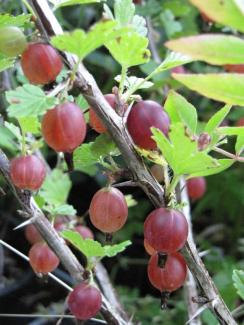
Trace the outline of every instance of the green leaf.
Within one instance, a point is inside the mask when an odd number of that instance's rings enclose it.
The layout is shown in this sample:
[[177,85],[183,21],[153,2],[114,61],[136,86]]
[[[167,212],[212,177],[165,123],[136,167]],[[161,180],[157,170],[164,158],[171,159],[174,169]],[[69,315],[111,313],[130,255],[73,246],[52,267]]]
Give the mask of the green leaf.
[[131,27],[133,27],[137,33],[141,35],[142,36],[147,36],[148,31],[145,18],[142,17],[138,15],[135,15],[132,20]]
[[228,114],[230,110],[233,107],[230,105],[225,105],[225,106],[212,116],[207,123],[204,130],[206,132],[210,135],[214,132],[216,128],[220,125]]
[[175,36],[175,34],[176,34],[182,31],[182,26],[180,22],[176,20],[171,10],[165,9],[160,15],[160,20],[161,20],[163,24],[164,30],[167,36],[167,38],[171,38]]
[[133,197],[131,194],[127,194],[129,195],[125,195],[125,197],[128,208],[132,207],[137,205],[138,203]]
[[68,197],[68,195],[72,185],[68,175],[62,172],[61,170],[57,169],[53,169],[51,173],[47,176],[41,188],[40,193],[39,193],[41,197],[45,199],[46,203],[51,205],[58,206],[65,204]]
[[244,136],[244,127],[221,127],[216,130],[221,134],[231,136]]
[[89,105],[86,100],[82,95],[79,95],[75,100],[76,104],[84,111],[88,109],[89,107]]
[[9,116],[18,118],[23,117],[43,115],[47,110],[55,106],[59,101],[54,97],[49,97],[45,94],[41,88],[31,85],[27,84],[23,86],[10,91],[6,92],[6,98],[10,105],[7,109]]
[[174,172],[174,174],[180,176],[180,175],[196,173],[197,172],[203,172],[219,165],[216,159],[213,158],[203,151],[198,151],[197,141],[192,140],[186,133],[184,125],[180,123],[172,124],[169,134],[169,141],[166,137],[159,129],[152,128],[153,138],[157,143],[158,147]]
[[15,125],[15,124],[5,121],[4,126],[13,134],[16,139],[20,142],[22,141],[22,137],[21,133],[20,128]]
[[16,151],[18,148],[17,144],[15,141],[15,137],[13,133],[6,127],[2,125],[0,125],[0,146],[1,148],[5,148],[12,151]]
[[170,52],[162,63],[156,68],[155,73],[159,73],[173,68],[179,66],[189,63],[193,61],[193,57],[192,59],[191,57],[181,54],[182,53]]
[[17,16],[12,16],[8,14],[0,14],[0,28],[3,27],[10,26],[23,27],[26,23],[30,22],[30,20],[32,16],[31,14],[26,15],[26,14],[21,15]]
[[66,231],[61,232],[62,237],[66,239],[80,251],[88,258],[95,257],[99,257],[101,258],[106,256],[111,257],[116,255],[121,252],[125,250],[127,246],[128,246],[132,243],[130,241],[126,241],[116,245],[109,245],[103,246],[98,242],[91,239],[83,239],[81,235],[77,232],[69,230],[64,230]]
[[110,155],[114,156],[118,156],[120,153],[116,145],[112,139],[109,134],[105,133],[96,137],[95,141],[91,146],[91,151],[95,158],[96,156],[97,158],[97,159],[101,157],[105,157]]
[[99,3],[107,0],[50,0],[48,1],[55,5],[54,10],[55,10],[61,7],[76,5],[80,5],[92,3]]
[[72,205],[64,204],[65,205],[50,206],[44,206],[43,209],[50,213],[52,215],[67,215],[72,216],[76,215],[77,211],[74,209]]
[[[126,26],[131,27],[139,34],[146,37],[147,33],[146,20],[142,17],[137,15],[133,15],[135,14],[135,6],[132,0],[116,0],[114,6],[114,12],[115,20],[118,22],[119,26],[124,27]],[[109,18],[109,15],[111,19],[111,12],[110,14],[105,6],[105,8],[106,12]],[[114,19],[113,16],[112,14],[112,19]]]
[[117,23],[114,21],[102,21],[93,26],[93,28],[87,33],[80,29],[77,29],[70,33],[65,33],[61,35],[55,36],[51,38],[51,44],[58,49],[62,51],[66,51],[77,55],[81,60],[96,49],[102,46],[106,42],[122,36],[120,35],[128,31],[124,28],[116,29]]
[[169,41],[165,44],[168,48],[174,51],[182,53],[191,57],[197,60],[201,60],[211,64],[217,65],[232,64],[242,64],[244,61],[244,41],[240,38],[237,37],[218,34],[205,34],[203,35],[191,36]]
[[240,155],[244,149],[244,135],[241,135],[237,136],[235,147],[235,151],[237,155]]
[[207,170],[194,173],[191,173],[187,179],[194,177],[204,176],[208,176],[220,173],[232,166],[235,162],[234,160],[230,159],[218,159],[217,161],[219,165],[213,168]]
[[77,171],[78,170],[84,171],[85,168],[96,164],[97,162],[98,164],[98,157],[93,153],[92,148],[93,142],[89,142],[91,143],[85,143],[83,144],[74,151],[73,156],[74,167]]
[[[125,88],[129,89],[133,88],[134,89],[140,90],[138,89],[147,89],[153,86],[153,83],[149,81],[144,81],[146,79],[142,78],[138,78],[134,76],[126,76],[126,78],[124,84]],[[119,75],[114,78],[118,83],[119,83],[121,79],[121,75]],[[143,81],[143,84],[142,82]]]
[[131,23],[132,20],[134,16],[135,10],[135,6],[132,0],[115,0],[114,9],[114,15],[117,22],[122,26],[126,26]]
[[187,87],[209,98],[229,104],[236,105],[244,106],[244,94],[243,90],[244,86],[244,75],[240,74],[232,74],[222,73],[220,74],[171,74],[175,79],[183,84]]
[[27,116],[29,117],[24,117],[18,118],[18,121],[20,125],[22,132],[25,133],[29,132],[36,135],[40,134],[40,128],[41,126],[39,121],[37,117],[35,116]]
[[234,0],[203,0],[205,1],[199,0],[190,0],[190,2],[196,6],[200,11],[204,13],[211,19],[215,21],[224,25],[229,26],[242,32],[244,32],[244,26],[243,21],[244,17],[243,13],[235,2]]
[[182,96],[174,91],[170,91],[164,106],[166,111],[169,115],[172,124],[173,123],[182,122],[188,127],[192,134],[196,134],[197,124],[197,115],[196,108],[191,104]]
[[127,68],[145,63],[149,61],[150,57],[150,51],[147,49],[148,45],[148,39],[136,33],[131,32],[127,32],[127,33],[120,36],[115,39],[108,41],[105,45],[108,49],[116,61],[120,63],[121,66]]
[[242,270],[233,270],[233,276],[232,274],[233,283],[235,287],[237,290],[238,295],[244,300],[244,271]]
[[15,59],[13,58],[6,58],[1,56],[0,59],[0,72],[1,72],[12,67],[14,65],[15,61]]

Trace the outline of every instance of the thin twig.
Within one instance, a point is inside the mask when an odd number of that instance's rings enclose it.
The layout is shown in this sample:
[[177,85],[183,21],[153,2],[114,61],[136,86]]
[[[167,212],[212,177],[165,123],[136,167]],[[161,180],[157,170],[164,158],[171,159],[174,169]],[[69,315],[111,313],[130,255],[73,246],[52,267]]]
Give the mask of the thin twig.
[[217,152],[223,155],[224,156],[225,156],[239,162],[244,162],[244,157],[241,157],[233,154],[220,148],[216,147],[212,149],[214,150],[213,151]]
[[[0,244],[1,244],[5,247],[13,252],[17,255],[19,256],[28,262],[29,262],[29,258],[18,250],[12,246],[0,239]],[[73,290],[72,287],[69,286],[60,279],[51,273],[48,273],[47,275],[62,286],[69,291],[71,291]]]
[[[8,318],[42,318],[51,319],[56,318],[69,319],[73,319],[76,318],[72,315],[61,315],[55,314],[51,315],[45,314],[8,314],[0,314],[0,319],[1,317]],[[104,321],[99,319],[91,318],[90,321],[92,321],[98,324],[108,324]]]

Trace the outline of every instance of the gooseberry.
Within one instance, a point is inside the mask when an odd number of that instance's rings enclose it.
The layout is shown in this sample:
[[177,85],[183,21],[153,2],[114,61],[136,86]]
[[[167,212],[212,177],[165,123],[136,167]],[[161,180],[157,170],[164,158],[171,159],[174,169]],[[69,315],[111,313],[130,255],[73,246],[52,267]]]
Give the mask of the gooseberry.
[[8,26],[0,28],[0,52],[7,56],[12,57],[14,57],[20,54],[25,50],[27,46],[27,42],[24,34],[23,33],[20,28],[13,26]]
[[[107,129],[102,122],[95,112],[91,107],[89,110],[89,123],[92,128],[98,133],[104,133],[108,130]],[[116,105],[115,96],[114,94],[108,94],[104,96],[107,101],[113,109],[114,109]]]
[[158,208],[151,212],[146,219],[144,225],[144,237],[150,246],[158,252],[169,253],[175,252],[181,249],[184,245],[187,239],[188,233],[188,224],[186,219],[184,215],[179,211],[172,209],[162,208]]
[[56,269],[59,264],[59,259],[52,250],[48,247],[46,243],[42,242],[38,242],[33,245],[30,250],[28,256],[29,254],[29,261],[32,268],[36,273],[41,273],[46,274]]
[[94,239],[94,236],[91,230],[87,227],[82,225],[79,225],[75,227],[75,231],[77,231],[83,238],[84,239]]
[[149,255],[152,255],[156,253],[156,252],[148,243],[146,239],[144,239],[144,247],[146,251]]
[[28,45],[27,49],[22,53],[21,64],[22,69],[24,74],[30,83],[43,85],[54,81],[62,69],[63,65],[61,58],[57,51],[51,46],[47,44],[41,43],[33,43]]
[[205,194],[206,190],[206,181],[204,177],[197,177],[187,180],[187,189],[190,199],[195,200],[199,199]]
[[159,265],[159,260],[158,253],[152,255],[149,261],[148,267],[147,271],[150,282],[153,286],[161,292],[172,292],[180,288],[184,283],[186,278],[187,272],[187,268],[186,263],[183,256],[179,252],[169,254],[166,258],[165,266],[161,267]]
[[100,291],[95,287],[86,283],[87,282],[83,282],[79,284],[78,284],[69,295],[67,301],[68,307],[71,312],[77,319],[82,320],[87,320],[95,316],[99,311],[101,307],[102,301],[102,297]]
[[96,193],[93,197],[91,201],[89,209],[90,219],[93,225],[100,230],[106,233],[112,233],[118,231],[125,223],[127,219],[128,213],[128,209],[126,201],[124,196],[122,192],[115,188],[111,187],[106,187],[108,188],[103,188]]
[[36,228],[33,224],[30,224],[25,227],[25,236],[28,241],[30,244],[34,244],[43,240],[42,236],[40,234]]
[[162,106],[155,102],[150,100],[141,101],[134,105],[131,110],[128,116],[127,123],[127,127],[128,131],[132,138],[135,144],[140,147],[147,150],[152,150],[156,149],[156,142],[151,138],[152,134],[150,128],[153,127],[157,128],[163,132],[166,136],[168,133],[170,120],[166,112],[164,111]]
[[45,178],[46,174],[46,169],[44,163],[41,159],[34,155],[25,155],[27,156],[22,156],[12,159],[10,163],[10,175],[13,182],[15,186],[21,189],[26,189],[34,191],[40,188]]
[[49,146],[53,149],[58,152],[72,152],[76,148],[83,142],[86,135],[86,125],[85,121],[84,116],[80,108],[75,104],[71,102],[67,102],[59,105],[52,109],[47,111],[43,118],[42,123],[42,133],[45,140]]

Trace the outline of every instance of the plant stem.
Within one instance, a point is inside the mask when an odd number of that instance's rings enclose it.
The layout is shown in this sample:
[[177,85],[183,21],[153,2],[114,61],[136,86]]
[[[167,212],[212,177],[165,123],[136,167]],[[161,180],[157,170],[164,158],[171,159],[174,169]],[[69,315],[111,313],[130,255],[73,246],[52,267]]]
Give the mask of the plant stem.
[[220,148],[216,147],[212,149],[214,150],[214,151],[219,153],[223,155],[236,161],[243,162],[244,162],[244,157],[241,157],[233,154]]
[[180,176],[178,175],[174,175],[174,176],[171,182],[167,188],[166,189],[166,196],[169,197],[173,192],[174,194],[175,189],[177,185],[180,180]]
[[23,3],[31,14],[33,16],[36,18],[38,17],[36,15],[32,8],[27,1],[28,0],[22,0]]
[[23,156],[27,155],[26,154],[26,145],[25,136],[25,132],[22,131],[22,139],[21,144],[22,146],[21,151]]
[[121,77],[119,87],[119,94],[122,95],[123,93],[125,80],[126,80],[127,71],[127,67],[126,66],[122,66]]

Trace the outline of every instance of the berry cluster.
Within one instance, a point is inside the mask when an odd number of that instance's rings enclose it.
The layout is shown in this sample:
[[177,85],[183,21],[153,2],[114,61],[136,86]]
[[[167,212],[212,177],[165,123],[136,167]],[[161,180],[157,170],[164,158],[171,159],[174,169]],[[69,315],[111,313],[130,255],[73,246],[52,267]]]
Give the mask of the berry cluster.
[[[33,43],[27,44],[24,35],[20,29],[16,27],[6,27],[6,34],[1,32],[0,45],[0,52],[4,47],[6,54],[17,55],[21,54],[21,66],[24,74],[31,84],[35,84],[44,85],[54,81],[60,72],[63,66],[62,59],[56,50],[48,44],[40,43]],[[47,144],[53,149],[58,152],[70,153],[82,143],[86,135],[86,124],[83,113],[78,106],[71,102],[65,102],[48,111],[44,116],[42,120],[42,134]],[[34,191],[40,188],[45,178],[46,172],[45,165],[37,156],[25,154],[11,161],[10,174],[13,182],[19,189],[26,189]],[[5,35],[8,35],[8,37],[5,41]],[[20,44],[16,48],[15,44]],[[12,37],[9,39],[10,33]],[[11,41],[13,37],[14,42]]]
[[[162,292],[170,293],[183,285],[187,272],[187,267],[183,256],[178,252],[186,243],[188,232],[188,225],[184,215],[179,211],[168,208],[160,208],[151,212],[144,223],[144,244],[147,251],[151,256],[148,266],[148,277],[153,286]],[[6,27],[5,34],[0,34],[0,52],[3,44],[6,55],[21,55],[21,66],[24,74],[31,84],[44,85],[55,81],[63,66],[62,59],[56,50],[48,44],[40,43],[27,43],[21,30],[15,27]],[[47,144],[57,152],[71,153],[85,140],[87,128],[84,116],[80,108],[72,102],[63,102],[47,111],[43,118],[41,127],[43,137]],[[126,126],[129,133],[136,146],[146,150],[157,150],[156,142],[152,138],[152,127],[159,129],[168,137],[170,119],[162,106],[153,100],[141,100],[133,105],[128,114]],[[95,227],[109,236],[123,227],[128,217],[128,207],[123,193],[116,188],[109,186],[99,190],[92,198],[89,209],[90,220]],[[13,182],[18,188],[35,191],[41,187],[46,175],[46,169],[43,161],[33,154],[25,154],[13,159],[10,166],[10,175]],[[68,298],[68,306],[70,310],[78,319],[83,320],[91,318],[100,310],[102,299],[100,291],[92,284],[85,281],[76,286]],[[53,271],[59,265],[59,259],[43,240],[40,234],[32,224],[26,228],[26,237],[32,246],[29,252],[30,264],[35,272],[46,274]],[[202,196],[205,191],[204,178],[191,179],[187,184],[190,197],[196,199]],[[108,131],[91,106],[89,110],[90,126],[100,134]],[[80,233],[83,238],[93,238],[92,232],[84,226],[78,224],[74,229]],[[115,94],[106,94],[105,99],[113,109],[117,110],[117,102]],[[62,222],[56,222],[53,227],[58,231],[62,230],[65,226]],[[156,175],[161,172],[154,167],[152,171]]]
[[148,266],[148,276],[152,285],[163,293],[169,293],[176,290],[184,284],[187,272],[186,262],[181,254],[176,251],[180,250],[185,245],[188,234],[188,225],[185,216],[180,212],[176,210],[167,208],[158,208],[151,212],[146,219],[144,226],[144,243],[146,251],[151,255]]

